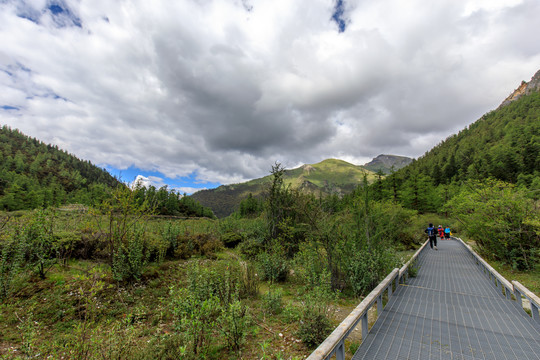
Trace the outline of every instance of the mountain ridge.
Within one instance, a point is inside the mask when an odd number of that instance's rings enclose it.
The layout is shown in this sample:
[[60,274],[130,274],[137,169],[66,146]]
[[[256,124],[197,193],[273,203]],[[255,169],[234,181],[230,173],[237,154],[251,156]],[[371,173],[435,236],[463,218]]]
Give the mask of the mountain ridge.
[[[377,178],[376,172],[359,165],[355,165],[339,159],[326,159],[316,164],[305,164],[293,169],[286,169],[284,175],[284,184],[301,191],[318,195],[336,195],[341,196],[353,191],[363,180],[365,175],[369,183]],[[263,177],[236,184],[222,185],[215,189],[202,190],[190,195],[204,206],[211,208],[217,217],[226,217],[235,211],[239,205],[241,200],[251,194],[256,197],[262,197],[266,186],[272,182],[272,174]],[[393,155],[379,155],[385,157],[386,164],[394,165],[399,169],[405,157],[395,156],[397,160],[395,165],[392,160]]]

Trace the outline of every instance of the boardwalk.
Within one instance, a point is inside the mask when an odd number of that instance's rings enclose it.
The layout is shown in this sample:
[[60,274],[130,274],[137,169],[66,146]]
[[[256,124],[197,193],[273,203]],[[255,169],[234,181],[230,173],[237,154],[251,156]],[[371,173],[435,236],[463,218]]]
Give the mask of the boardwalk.
[[365,359],[449,359],[455,360],[500,359],[540,360],[540,325],[536,324],[522,311],[517,309],[514,301],[507,300],[487,279],[461,244],[453,240],[439,241],[439,252],[426,248],[419,258],[420,269],[416,278],[411,278],[406,285],[401,284],[353,358],[354,360]]

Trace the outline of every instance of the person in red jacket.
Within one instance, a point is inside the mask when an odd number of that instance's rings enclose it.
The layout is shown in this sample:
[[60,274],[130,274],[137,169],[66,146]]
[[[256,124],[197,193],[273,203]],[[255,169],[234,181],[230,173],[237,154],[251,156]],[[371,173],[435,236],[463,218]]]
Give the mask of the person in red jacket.
[[438,229],[438,234],[441,240],[445,239],[444,238],[444,228],[440,225],[439,224],[437,231]]

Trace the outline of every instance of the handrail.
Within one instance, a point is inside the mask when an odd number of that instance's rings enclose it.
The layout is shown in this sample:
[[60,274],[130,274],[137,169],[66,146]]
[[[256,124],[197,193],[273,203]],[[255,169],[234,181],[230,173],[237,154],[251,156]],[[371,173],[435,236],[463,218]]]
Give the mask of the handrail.
[[533,319],[540,323],[540,316],[539,312],[540,306],[540,298],[533,293],[528,289],[517,281],[513,280],[512,283],[514,287],[514,293],[517,301],[519,305],[523,308],[522,302],[521,295],[528,299],[530,307],[531,314]]
[[[338,360],[344,359],[344,342],[350,333],[356,326],[361,319],[362,321],[362,337],[364,340],[368,330],[368,321],[367,316],[369,308],[377,301],[380,302],[377,307],[382,309],[382,295],[384,291],[391,288],[393,282],[399,275],[399,269],[395,268],[376,288],[371,291],[368,295],[341,323],[306,360],[326,360],[335,353]],[[389,290],[389,297],[391,294],[391,290]]]
[[429,241],[428,239],[415,253],[409,260],[406,264],[402,266],[402,267],[399,271],[399,278],[401,279],[405,273],[408,273],[408,269],[411,264],[416,260],[420,253],[427,245]]
[[396,291],[398,285],[402,278],[408,274],[408,267],[416,260],[420,253],[430,241],[428,240],[422,245],[401,269],[396,268],[374,289],[367,296],[338,326],[319,346],[306,360],[324,360],[328,359],[335,353],[338,360],[343,360],[345,351],[344,346],[345,340],[353,329],[354,329],[360,320],[362,320],[362,339],[363,341],[369,332],[368,323],[368,311],[377,301],[378,316],[383,309],[382,298],[383,293],[388,289],[388,299],[392,294],[392,285],[395,280]]
[[513,289],[513,287],[511,283],[505,278],[500,274],[491,266],[479,255],[473,250],[471,246],[467,244],[460,238],[455,238],[458,240],[465,246],[477,261],[478,262],[480,262],[483,267],[488,271],[500,282],[507,288],[511,290]]
[[[471,254],[475,258],[478,265],[483,267],[484,271],[488,273],[490,280],[494,281],[496,287],[499,288],[500,283],[504,288],[504,292],[507,299],[516,301],[516,306],[524,311],[522,297],[523,296],[528,299],[532,318],[537,322],[540,323],[540,316],[539,312],[540,306],[540,298],[538,297],[523,285],[516,281],[510,282],[500,274],[474,251],[471,246],[467,244],[460,238],[455,238],[461,242],[461,243]],[[516,299],[511,299],[513,294]]]

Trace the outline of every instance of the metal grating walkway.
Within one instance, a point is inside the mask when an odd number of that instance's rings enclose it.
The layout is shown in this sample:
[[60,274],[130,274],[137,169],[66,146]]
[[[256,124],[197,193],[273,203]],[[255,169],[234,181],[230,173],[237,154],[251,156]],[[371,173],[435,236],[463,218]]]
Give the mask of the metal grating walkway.
[[419,271],[416,278],[410,278],[407,285],[401,284],[364,341],[354,356],[353,360],[366,359],[450,359],[454,360],[499,359],[540,360],[540,326],[536,324],[522,311],[516,308],[515,301],[506,300],[501,291],[491,284],[462,245],[454,240],[438,241],[439,251],[431,250],[428,245],[418,258]]

